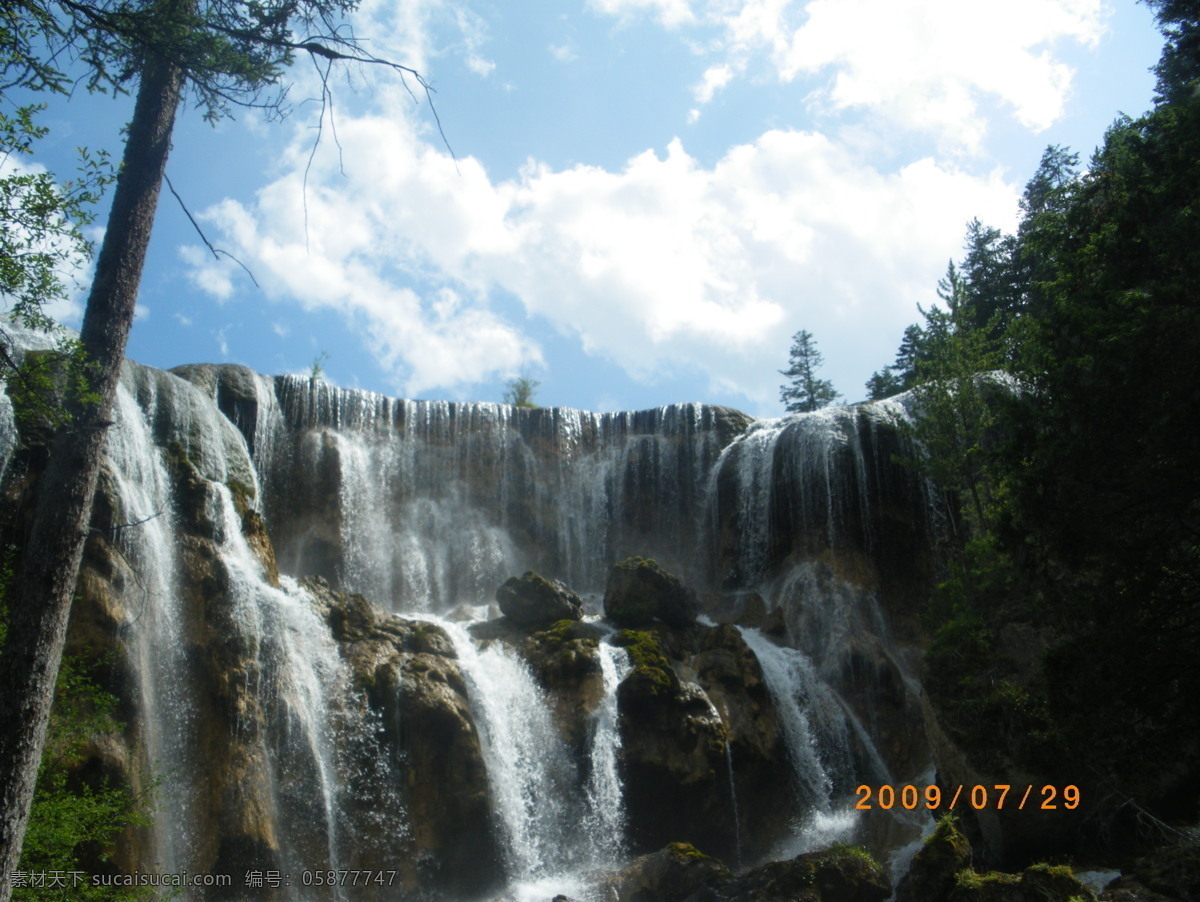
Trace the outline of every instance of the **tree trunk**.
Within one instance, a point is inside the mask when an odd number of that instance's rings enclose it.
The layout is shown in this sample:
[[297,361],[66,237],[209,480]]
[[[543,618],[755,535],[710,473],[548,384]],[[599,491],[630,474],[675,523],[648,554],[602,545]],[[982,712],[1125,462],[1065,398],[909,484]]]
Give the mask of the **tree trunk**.
[[48,467],[39,482],[33,522],[23,544],[15,586],[11,596],[7,639],[0,656],[0,902],[8,902],[13,891],[9,877],[18,865],[60,664],[71,605],[90,519],[106,428],[109,423],[172,133],[185,75],[178,65],[153,57],[144,66],[112,206],[81,331],[81,342],[91,364],[90,387],[101,399],[95,404],[67,403],[73,419],[53,437]]

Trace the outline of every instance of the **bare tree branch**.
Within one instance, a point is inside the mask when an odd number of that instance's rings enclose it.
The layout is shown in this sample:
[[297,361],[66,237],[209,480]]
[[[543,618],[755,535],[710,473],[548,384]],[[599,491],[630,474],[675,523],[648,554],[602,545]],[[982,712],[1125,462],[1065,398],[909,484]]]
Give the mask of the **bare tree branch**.
[[237,263],[246,273],[256,287],[261,289],[261,285],[257,281],[253,273],[240,259],[228,252],[214,247],[202,230],[185,203],[174,187],[168,175],[164,174],[164,178],[170,191],[204,243],[208,248],[215,258],[219,259],[222,254]]

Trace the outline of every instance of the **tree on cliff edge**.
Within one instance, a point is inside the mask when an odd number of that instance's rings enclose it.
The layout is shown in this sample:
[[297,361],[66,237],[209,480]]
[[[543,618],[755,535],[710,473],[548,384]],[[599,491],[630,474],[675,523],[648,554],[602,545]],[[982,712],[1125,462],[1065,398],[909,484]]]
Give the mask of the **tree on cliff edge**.
[[88,361],[86,387],[65,400],[68,422],[54,434],[11,596],[7,637],[0,655],[0,902],[11,899],[9,876],[18,864],[94,496],[105,432],[109,422],[177,110],[187,92],[209,119],[220,118],[233,104],[281,109],[283,90],[269,97],[298,52],[306,52],[325,77],[336,60],[381,64],[426,85],[417,72],[363,52],[342,18],[356,7],[356,0],[16,0],[0,17],[0,87],[66,92],[73,80],[57,66],[59,60],[72,59],[85,68],[84,82],[92,89],[119,91],[136,81],[136,98],[110,214],[82,324],[80,342]]
[[801,330],[793,335],[793,344],[790,351],[790,364],[788,369],[779,372],[791,381],[781,387],[781,399],[789,413],[811,412],[834,403],[840,396],[829,380],[817,379],[816,373],[823,363],[823,357],[817,349],[815,338],[806,330]]

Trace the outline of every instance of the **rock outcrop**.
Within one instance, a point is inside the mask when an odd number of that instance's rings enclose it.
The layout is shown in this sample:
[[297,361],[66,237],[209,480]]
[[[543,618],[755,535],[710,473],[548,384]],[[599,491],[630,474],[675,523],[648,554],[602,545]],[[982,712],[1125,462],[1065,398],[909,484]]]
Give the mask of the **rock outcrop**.
[[1033,864],[1018,874],[993,871],[979,873],[972,866],[973,857],[970,843],[957,827],[954,820],[948,816],[942,818],[913,860],[908,872],[897,887],[896,902],[1044,902],[1093,902],[1095,896],[1074,876],[1069,867]]
[[607,618],[620,626],[629,627],[645,626],[657,620],[675,628],[686,627],[695,621],[699,608],[695,592],[661,567],[656,561],[638,557],[631,557],[613,566],[610,571],[604,595],[604,611]]
[[558,580],[548,580],[533,571],[526,571],[522,576],[510,578],[497,589],[495,597],[501,612],[515,623],[524,627],[535,627],[546,626],[562,620],[581,620],[583,613],[583,603],[577,595]]
[[504,875],[492,819],[492,803],[485,764],[464,681],[450,640],[438,625],[380,613],[360,596],[336,592],[318,577],[304,582],[323,611],[377,726],[370,741],[358,749],[357,771],[371,776],[359,789],[354,823],[372,824],[372,813],[396,804],[403,811],[402,840],[360,829],[351,866],[378,870],[385,862],[403,874],[407,890],[435,890],[468,897],[495,886]]

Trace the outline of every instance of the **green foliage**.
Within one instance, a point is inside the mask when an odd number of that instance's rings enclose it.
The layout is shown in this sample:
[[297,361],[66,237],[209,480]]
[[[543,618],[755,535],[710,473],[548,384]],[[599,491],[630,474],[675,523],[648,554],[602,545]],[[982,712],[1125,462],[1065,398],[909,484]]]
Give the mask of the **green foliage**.
[[814,411],[834,403],[840,396],[829,380],[817,379],[816,374],[823,363],[823,358],[811,333],[803,329],[794,334],[789,356],[789,368],[779,372],[790,380],[781,387],[780,398],[789,413]]
[[93,154],[81,147],[78,177],[61,185],[51,173],[19,165],[16,156],[31,154],[34,143],[47,134],[47,129],[34,123],[41,106],[26,106],[17,109],[11,116],[0,111],[0,166],[6,166],[7,174],[0,178],[0,247],[0,292],[17,320],[33,328],[47,328],[52,324],[43,311],[46,305],[67,295],[62,272],[80,268],[91,258],[92,246],[81,230],[94,219],[94,208],[105,186],[113,180],[112,168],[105,152]]
[[314,382],[323,378],[324,370],[324,364],[329,360],[330,354],[326,351],[322,351],[316,355],[310,365],[310,380]]
[[[30,154],[34,143],[47,132],[33,121],[40,106],[19,107],[11,116],[0,111],[0,167],[9,166],[10,171],[0,179],[0,293],[12,321],[29,328],[52,332],[57,328],[45,311],[49,304],[67,298],[66,271],[80,268],[92,255],[92,246],[81,230],[93,220],[95,203],[114,176],[106,154],[80,149],[79,177],[61,184],[48,172],[15,166],[16,156]],[[84,403],[93,400],[86,362],[77,341],[60,335],[54,351],[30,354],[18,363],[10,338],[0,326],[0,375],[7,383],[21,428],[46,425],[54,428],[67,420],[65,400],[71,396]],[[7,33],[0,26],[0,37]]]
[[[51,885],[14,887],[13,898],[17,902],[37,902],[67,899],[89,902],[129,902],[150,897],[149,890],[92,885],[88,867],[105,864],[113,842],[129,827],[149,825],[149,806],[123,786],[91,785],[77,778],[93,740],[100,735],[118,733],[123,728],[115,717],[118,699],[100,687],[88,666],[78,659],[65,658],[60,669],[52,715],[37,780],[29,824],[24,841],[19,869],[28,874],[80,874],[78,881],[68,876],[67,889]],[[0,568],[0,648],[5,642],[7,615],[3,598],[12,576],[12,551]]]
[[7,11],[0,23],[0,72],[7,88],[15,86],[66,93],[75,80],[58,67],[61,60],[70,60],[87,71],[82,81],[90,91],[123,91],[142,69],[146,57],[153,55],[173,60],[186,71],[196,105],[205,110],[206,118],[215,119],[227,114],[231,104],[261,106],[283,112],[284,89],[266,99],[263,94],[277,84],[299,50],[328,61],[348,55],[357,56],[355,39],[342,18],[358,5],[354,0],[278,0],[274,2],[168,3],[145,0],[91,0],[67,3],[28,0]]
[[531,378],[528,374],[523,374],[510,380],[506,385],[506,389],[503,395],[503,403],[516,407],[533,409],[539,407],[533,400],[536,390],[540,386],[540,382]]
[[1014,237],[971,223],[961,267],[951,266],[923,323],[909,328],[896,363],[873,376],[872,389],[912,388],[920,415],[912,433],[926,454],[920,466],[940,486],[954,533],[941,583],[928,603],[927,685],[949,729],[976,763],[1001,769],[1017,765],[1048,776],[1068,761],[1076,779],[1125,810],[1195,818],[1198,806],[1180,801],[1200,774],[1200,671],[1194,663],[1200,656],[1200,430],[1200,205],[1200,10],[1193,4],[1152,0],[1166,35],[1156,109],[1137,119],[1119,117],[1082,175],[1077,155],[1061,147],[1048,147],[1021,200],[1022,220]]

